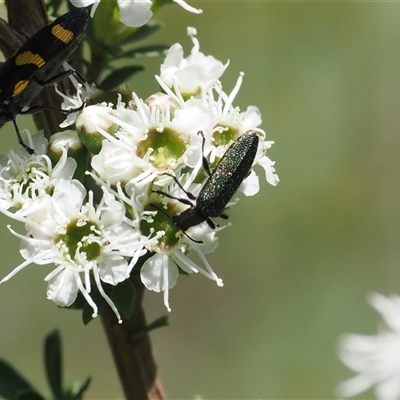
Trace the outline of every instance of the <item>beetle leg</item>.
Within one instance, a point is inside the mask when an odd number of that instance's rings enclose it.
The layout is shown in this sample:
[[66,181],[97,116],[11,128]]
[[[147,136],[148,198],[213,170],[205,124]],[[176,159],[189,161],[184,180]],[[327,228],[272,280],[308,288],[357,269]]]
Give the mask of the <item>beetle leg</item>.
[[[191,193],[185,190],[181,184],[175,176],[169,173],[165,173],[167,172],[159,174],[161,175],[165,175],[170,176],[186,195],[192,200],[196,200],[196,196],[195,196]],[[174,198],[173,196],[172,198]]]
[[14,125],[15,131],[16,132],[19,144],[31,155],[35,153],[34,149],[30,148],[29,146],[25,144],[24,140],[23,140],[17,124],[15,116],[11,116],[13,117],[11,119]]

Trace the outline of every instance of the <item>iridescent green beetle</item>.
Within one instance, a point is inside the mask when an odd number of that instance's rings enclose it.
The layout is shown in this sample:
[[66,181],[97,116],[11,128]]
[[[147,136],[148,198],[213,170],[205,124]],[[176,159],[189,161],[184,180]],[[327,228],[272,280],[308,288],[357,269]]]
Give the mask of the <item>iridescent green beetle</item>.
[[[233,142],[223,155],[215,169],[211,173],[207,160],[203,155],[203,166],[209,177],[203,186],[198,196],[194,196],[191,192],[186,192],[174,175],[164,174],[171,176],[183,191],[185,192],[189,199],[182,198],[178,198],[161,191],[154,192],[179,201],[191,206],[179,214],[172,217],[172,221],[178,228],[184,232],[188,229],[205,221],[211,228],[215,229],[216,225],[211,218],[216,217],[227,219],[228,217],[224,210],[226,206],[243,181],[250,173],[255,158],[257,153],[259,138],[255,131],[248,131]],[[203,153],[204,155],[204,143],[205,139],[203,135]]]

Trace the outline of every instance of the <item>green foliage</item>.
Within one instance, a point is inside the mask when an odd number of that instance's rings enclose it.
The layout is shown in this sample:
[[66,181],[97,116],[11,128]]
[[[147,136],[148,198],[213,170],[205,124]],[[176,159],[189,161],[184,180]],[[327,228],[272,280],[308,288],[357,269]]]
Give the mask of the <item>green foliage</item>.
[[62,365],[61,342],[60,334],[56,331],[47,336],[45,343],[44,349],[45,357],[45,365],[48,382],[54,397],[57,399],[61,397],[63,384],[62,379]]
[[59,9],[63,1],[64,0],[49,0],[47,3],[47,8],[51,14],[52,15],[58,15],[59,13]]
[[112,287],[111,291],[110,296],[116,306],[124,316],[129,317],[132,315],[136,298],[136,289],[130,279],[126,279],[126,280],[120,283],[116,286]]
[[161,24],[154,20],[150,20],[147,24],[137,28],[132,28],[128,27],[124,28],[124,30],[117,39],[118,44],[122,45],[140,41],[146,39],[157,32],[161,28]]
[[132,76],[141,71],[145,68],[141,66],[131,65],[132,66],[127,66],[116,69],[111,72],[100,84],[100,86],[103,90],[108,91],[113,89],[130,79]]
[[152,10],[154,13],[159,10],[162,6],[169,4],[173,4],[173,0],[153,0]]
[[[136,290],[131,280],[127,279],[115,286],[103,283],[102,286],[105,292],[110,298],[122,314],[124,318],[129,318],[132,314],[136,296]],[[93,309],[86,301],[82,301],[83,296],[78,296],[77,300],[74,304],[74,308],[81,308],[77,306],[82,304],[82,319],[84,324],[86,325],[93,320]],[[108,307],[108,304],[95,285],[92,288],[90,295],[91,297],[98,307],[99,313],[106,307]]]
[[[46,337],[44,345],[44,355],[46,376],[54,399],[59,400],[81,400],[84,393],[87,389],[90,382],[90,378],[86,379],[83,384],[75,382],[70,388],[64,388],[63,383],[62,348],[60,335],[58,331],[54,331]],[[38,393],[28,381],[21,375],[8,363],[0,359],[0,396],[7,400],[43,400],[46,398]]]
[[[123,25],[119,20],[119,10],[117,2],[102,1],[96,11],[95,18],[91,20],[86,31],[86,41],[90,49],[90,53],[91,61],[82,61],[88,68],[87,75],[89,80],[98,83],[102,89],[108,91],[114,89],[120,84],[125,82],[137,73],[144,70],[142,66],[129,63],[132,58],[158,57],[164,55],[168,47],[166,44],[154,44],[137,46],[138,43],[150,38],[154,34],[161,29],[162,25],[155,20],[151,20],[146,24],[140,27],[131,27]],[[128,60],[128,65],[114,65],[116,61],[123,59]]]
[[164,55],[169,47],[170,46],[168,46],[164,44],[157,44],[155,45],[150,45],[146,46],[138,47],[129,51],[125,51],[124,53],[119,56],[116,57],[118,58],[139,58],[160,57]]
[[0,359],[0,396],[5,399],[15,399],[23,393],[28,393],[32,394],[36,393],[30,383],[21,375],[9,364],[5,361]]
[[140,332],[135,334],[130,337],[131,341],[135,341],[140,340],[146,336],[150,331],[164,327],[169,325],[168,318],[167,314],[155,320],[150,324],[145,329]]

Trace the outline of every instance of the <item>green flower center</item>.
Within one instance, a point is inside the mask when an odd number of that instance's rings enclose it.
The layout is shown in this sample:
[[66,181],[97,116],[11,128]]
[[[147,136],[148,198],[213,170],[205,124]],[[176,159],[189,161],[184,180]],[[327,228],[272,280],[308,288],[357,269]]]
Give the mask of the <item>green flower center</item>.
[[152,217],[150,221],[147,219],[142,219],[140,225],[140,229],[143,235],[148,236],[151,234],[152,230],[155,232],[164,231],[164,235],[159,238],[158,243],[158,247],[162,250],[170,250],[178,244],[179,240],[179,234],[180,230],[172,221],[172,217],[181,211],[177,210],[176,203],[168,202],[167,207],[157,198],[153,199],[144,208],[145,211],[157,211],[157,213]]
[[156,168],[163,169],[170,169],[184,153],[186,149],[186,145],[179,132],[166,128],[161,133],[155,129],[151,129],[148,133],[146,139],[138,143],[136,154],[142,158],[145,156],[149,149],[154,149],[150,156],[150,161]]
[[222,145],[226,145],[232,142],[238,138],[240,133],[237,128],[233,128],[228,126],[218,125],[216,126],[220,126],[224,128],[224,130],[220,132],[219,131],[215,131],[213,135],[213,137],[215,141],[215,145],[217,146]]
[[85,253],[87,261],[90,261],[98,258],[101,254],[101,247],[98,242],[94,242],[93,240],[88,240],[89,237],[93,238],[97,236],[99,238],[99,234],[96,234],[97,226],[92,222],[86,222],[82,226],[77,224],[77,220],[70,222],[66,229],[66,233],[58,236],[56,242],[65,246],[71,259],[75,260],[78,253]]

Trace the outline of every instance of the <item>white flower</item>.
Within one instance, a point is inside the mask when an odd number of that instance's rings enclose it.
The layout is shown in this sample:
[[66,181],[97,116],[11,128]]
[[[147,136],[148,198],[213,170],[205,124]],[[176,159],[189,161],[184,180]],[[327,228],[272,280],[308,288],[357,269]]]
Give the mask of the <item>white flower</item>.
[[72,178],[76,168],[76,161],[71,158],[67,158],[67,151],[63,148],[61,157],[57,164],[53,167],[50,158],[42,153],[46,152],[47,145],[47,141],[42,134],[34,136],[34,148],[39,154],[30,155],[22,148],[20,155],[11,150],[6,158],[4,155],[1,159],[0,172],[0,211],[5,211],[14,208],[21,215],[28,215],[34,207],[33,203],[42,197],[54,190],[60,180],[67,180]]
[[[101,281],[114,286],[128,278],[132,269],[139,257],[146,252],[141,244],[138,232],[125,222],[125,208],[106,191],[99,205],[96,208],[90,191],[88,203],[85,203],[86,193],[85,188],[76,180],[58,182],[53,194],[40,198],[41,207],[24,218],[13,216],[26,224],[27,232],[26,237],[11,231],[22,240],[21,253],[25,261],[4,278],[0,283],[7,281],[23,268],[33,263],[40,265],[55,264],[56,268],[44,279],[48,282],[47,297],[60,306],[70,306],[76,298],[79,291],[93,309],[93,316],[97,315],[98,308],[90,295],[93,281],[102,296],[113,310],[120,321],[118,309],[104,291]],[[130,263],[126,261],[125,257],[130,257]]]
[[196,252],[202,256],[203,261],[206,261],[206,266],[208,271],[201,268],[187,257],[183,252],[185,251],[177,250],[170,252],[163,252],[155,254],[145,262],[141,269],[140,274],[141,280],[147,289],[157,292],[164,292],[164,305],[170,313],[171,309],[169,303],[169,290],[173,288],[176,285],[179,274],[179,268],[187,274],[196,273],[200,273],[212,280],[216,282],[218,286],[222,287],[223,283],[221,279],[220,280],[206,260],[201,250],[197,248]]
[[[216,230],[213,230],[205,223],[192,229],[190,238],[183,234],[178,235],[179,230],[173,223],[170,216],[164,211],[163,206],[156,197],[150,198],[147,202],[143,202],[144,193],[148,192],[148,188],[143,189],[129,185],[124,189],[131,194],[130,198],[126,196],[119,185],[117,196],[123,201],[127,203],[138,220],[140,232],[143,236],[141,241],[149,252],[155,253],[143,265],[140,271],[141,280],[148,290],[164,293],[164,303],[168,311],[172,311],[169,304],[169,292],[176,284],[180,269],[188,274],[199,273],[216,282],[218,286],[223,286],[223,282],[215,273],[203,254],[215,250],[218,245],[218,240],[216,236]],[[187,257],[187,252],[193,249],[207,268],[203,269]],[[193,241],[195,240],[201,242],[201,245]]]
[[193,47],[190,55],[186,58],[183,57],[183,48],[179,43],[175,44],[169,49],[164,62],[161,66],[160,78],[170,89],[174,89],[178,88],[185,98],[189,98],[202,92],[206,91],[215,84],[222,75],[229,64],[229,61],[224,65],[212,56],[206,56],[198,50],[200,47],[199,42],[195,36],[197,31],[193,28],[188,28],[188,34],[191,38],[193,43]]
[[338,352],[339,357],[346,366],[358,374],[350,379],[341,383],[338,390],[341,397],[351,397],[359,394],[371,388],[374,390],[375,397],[380,400],[392,400],[400,398],[400,297],[396,296],[386,297],[378,293],[374,293],[369,296],[369,302],[379,313],[383,319],[384,325],[376,335],[346,335],[340,340]]
[[[145,24],[149,21],[153,14],[151,10],[152,4],[152,0],[118,0],[118,5],[120,9],[120,18],[121,22],[128,26],[135,27],[141,26]],[[91,16],[92,18],[100,2],[100,0],[70,0],[75,7],[86,7],[92,5]],[[197,14],[202,13],[202,10],[189,6],[184,0],[172,0],[186,10]]]
[[[193,167],[201,157],[200,143],[201,139],[197,134],[198,130],[210,124],[210,119],[206,113],[196,107],[171,111],[167,103],[165,109],[161,110],[158,106],[150,107],[133,93],[135,110],[128,110],[119,105],[117,109],[117,117],[108,116],[113,122],[122,128],[114,134],[110,134],[99,125],[95,128],[106,138],[99,154],[93,157],[92,166],[99,176],[108,184],[114,184],[118,182],[126,183],[133,180],[143,185],[152,181],[162,173],[167,172],[172,172],[186,165]],[[92,118],[90,123],[94,124],[96,120]]]

